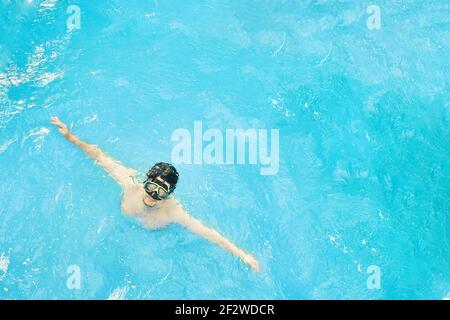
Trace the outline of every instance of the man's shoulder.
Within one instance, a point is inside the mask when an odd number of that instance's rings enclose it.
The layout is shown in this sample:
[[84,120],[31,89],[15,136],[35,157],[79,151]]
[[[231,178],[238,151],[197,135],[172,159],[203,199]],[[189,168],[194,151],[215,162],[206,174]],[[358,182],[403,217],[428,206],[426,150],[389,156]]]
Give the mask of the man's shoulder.
[[183,216],[187,213],[186,211],[180,202],[174,198],[170,198],[166,200],[165,207],[165,211],[175,220],[179,220],[179,218]]
[[171,197],[167,199],[166,202],[168,206],[179,208],[184,210],[184,208],[180,201],[179,201],[176,199],[172,197]]
[[143,187],[141,183],[139,183],[134,176],[130,176],[126,179],[124,179],[124,183],[122,184],[122,188],[124,193],[130,193],[130,192],[134,193],[139,191],[144,188]]

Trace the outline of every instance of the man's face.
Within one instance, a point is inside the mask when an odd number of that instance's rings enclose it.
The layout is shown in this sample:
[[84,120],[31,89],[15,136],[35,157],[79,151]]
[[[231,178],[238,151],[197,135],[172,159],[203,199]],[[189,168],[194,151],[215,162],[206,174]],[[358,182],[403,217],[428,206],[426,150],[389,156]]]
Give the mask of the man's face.
[[[156,199],[146,192],[144,194],[143,202],[148,206],[154,206],[160,202],[164,200],[164,199],[159,200],[157,199]],[[167,190],[170,190],[171,185],[167,182],[163,180],[160,176],[159,176],[154,179],[161,183]],[[152,185],[151,187],[153,187]]]

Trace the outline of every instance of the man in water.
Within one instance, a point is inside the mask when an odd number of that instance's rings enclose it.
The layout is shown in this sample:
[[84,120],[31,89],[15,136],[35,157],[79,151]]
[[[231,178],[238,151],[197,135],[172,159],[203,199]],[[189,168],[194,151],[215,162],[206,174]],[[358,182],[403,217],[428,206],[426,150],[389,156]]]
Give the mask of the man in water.
[[143,185],[137,182],[134,178],[138,172],[133,169],[126,167],[118,161],[113,159],[101,150],[98,146],[87,143],[81,140],[70,132],[65,124],[57,117],[51,117],[51,123],[58,127],[61,134],[68,140],[80,148],[99,165],[121,186],[123,190],[121,207],[123,212],[138,219],[147,227],[151,229],[156,229],[164,227],[171,223],[177,223],[185,227],[189,230],[201,236],[227,250],[237,256],[250,266],[254,271],[259,272],[259,264],[255,258],[243,250],[239,248],[216,231],[207,227],[200,221],[189,215],[179,202],[170,196],[173,192],[176,186],[178,179],[178,173],[172,165],[160,162],[154,165],[147,174],[147,178]]

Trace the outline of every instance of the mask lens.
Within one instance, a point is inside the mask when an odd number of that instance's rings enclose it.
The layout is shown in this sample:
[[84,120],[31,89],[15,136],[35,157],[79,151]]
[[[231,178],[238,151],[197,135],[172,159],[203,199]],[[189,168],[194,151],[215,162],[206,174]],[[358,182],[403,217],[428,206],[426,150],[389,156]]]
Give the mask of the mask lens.
[[164,190],[161,188],[158,190],[158,195],[162,198],[163,198],[167,197],[168,193]]
[[150,192],[155,190],[157,187],[158,186],[152,183],[148,183],[146,184],[145,185],[145,189]]

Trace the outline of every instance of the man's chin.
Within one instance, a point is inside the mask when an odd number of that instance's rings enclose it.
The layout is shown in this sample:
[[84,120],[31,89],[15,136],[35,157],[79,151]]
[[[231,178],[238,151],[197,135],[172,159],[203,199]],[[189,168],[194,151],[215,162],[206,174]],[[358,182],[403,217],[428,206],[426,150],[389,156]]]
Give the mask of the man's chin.
[[153,199],[145,198],[143,200],[145,205],[150,206],[155,206],[157,203],[157,201]]

